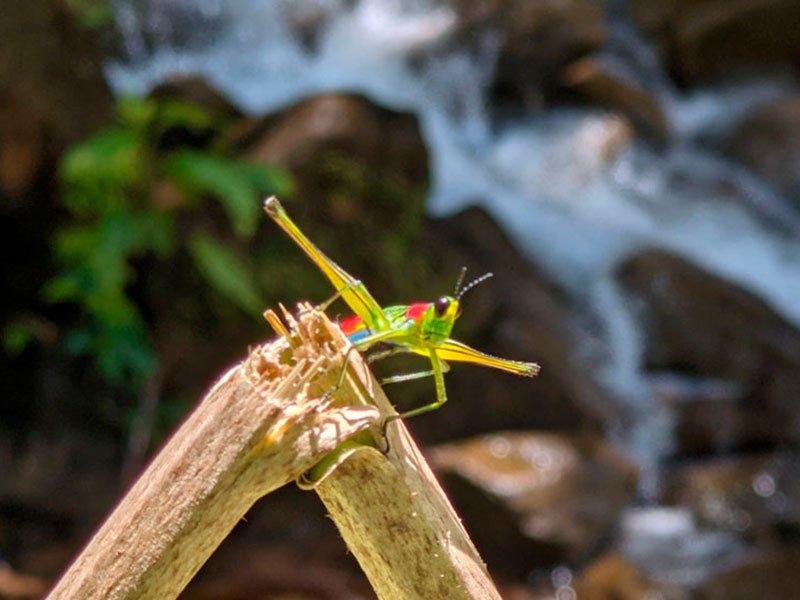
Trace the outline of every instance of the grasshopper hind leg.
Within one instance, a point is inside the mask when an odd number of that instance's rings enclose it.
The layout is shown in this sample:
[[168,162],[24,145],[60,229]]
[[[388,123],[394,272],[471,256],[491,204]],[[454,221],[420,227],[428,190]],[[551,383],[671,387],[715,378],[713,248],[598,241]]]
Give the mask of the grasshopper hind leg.
[[396,415],[392,415],[387,418],[384,427],[390,422],[397,419],[405,419],[429,412],[440,408],[447,400],[446,390],[444,380],[444,373],[449,370],[449,366],[438,357],[434,349],[430,351],[431,370],[422,372],[396,376],[390,379],[390,383],[421,378],[427,376],[433,376],[436,390],[436,400],[429,404]]

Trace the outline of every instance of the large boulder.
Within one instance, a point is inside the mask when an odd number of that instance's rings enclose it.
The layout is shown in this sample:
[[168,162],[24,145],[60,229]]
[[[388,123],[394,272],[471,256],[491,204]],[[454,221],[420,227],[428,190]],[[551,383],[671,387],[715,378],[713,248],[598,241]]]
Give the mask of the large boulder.
[[645,335],[644,368],[658,374],[671,373],[725,380],[738,386],[737,397],[732,398],[729,407],[743,415],[740,425],[747,430],[736,433],[739,439],[749,444],[774,446],[786,443],[797,444],[800,440],[800,404],[796,401],[800,390],[800,331],[756,296],[671,254],[658,251],[647,251],[632,257],[619,267],[618,279],[638,309]]

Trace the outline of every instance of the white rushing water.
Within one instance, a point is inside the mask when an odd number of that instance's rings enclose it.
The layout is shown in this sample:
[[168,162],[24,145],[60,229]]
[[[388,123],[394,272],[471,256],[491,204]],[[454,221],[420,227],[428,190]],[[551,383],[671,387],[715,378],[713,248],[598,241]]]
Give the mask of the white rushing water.
[[107,75],[117,93],[144,93],[168,75],[182,73],[200,74],[248,113],[264,114],[325,90],[361,93],[384,106],[417,114],[431,156],[432,182],[428,207],[432,214],[445,215],[478,202],[504,226],[523,250],[569,290],[579,304],[605,323],[609,354],[601,376],[642,419],[626,441],[645,467],[653,464],[669,443],[662,414],[644,407],[650,400],[648,383],[639,370],[642,345],[636,325],[610,275],[620,260],[643,248],[666,248],[758,295],[787,318],[800,324],[800,219],[769,188],[743,170],[702,149],[694,140],[719,134],[749,108],[784,91],[792,82],[773,80],[732,88],[713,88],[682,94],[671,88],[654,54],[625,22],[612,22],[607,54],[634,71],[657,91],[675,129],[676,141],[659,154],[639,143],[615,145],[614,131],[624,135],[620,122],[598,110],[572,108],[541,112],[499,123],[488,120],[487,93],[499,47],[498,32],[488,30],[469,41],[470,49],[442,43],[457,21],[445,0],[191,0],[113,0],[124,43],[123,57],[106,63]]

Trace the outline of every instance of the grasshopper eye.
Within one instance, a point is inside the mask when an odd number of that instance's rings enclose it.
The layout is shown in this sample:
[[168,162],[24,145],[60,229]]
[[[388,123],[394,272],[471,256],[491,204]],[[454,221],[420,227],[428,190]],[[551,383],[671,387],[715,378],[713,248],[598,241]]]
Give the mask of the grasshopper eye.
[[437,317],[444,317],[450,307],[451,301],[447,296],[442,296],[435,301],[434,306],[435,313]]

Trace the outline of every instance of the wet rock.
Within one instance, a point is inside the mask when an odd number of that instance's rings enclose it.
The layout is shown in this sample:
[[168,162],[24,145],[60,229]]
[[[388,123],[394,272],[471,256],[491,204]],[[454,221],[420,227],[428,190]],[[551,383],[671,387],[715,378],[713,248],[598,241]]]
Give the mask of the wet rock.
[[680,81],[691,85],[713,77],[729,75],[733,72],[746,69],[754,72],[770,65],[793,65],[800,51],[800,5],[794,0],[744,0],[733,2],[726,0],[631,0],[630,10],[634,19],[645,32],[657,41],[667,62]]
[[734,564],[743,554],[743,545],[737,534],[700,527],[689,509],[682,507],[651,506],[626,509],[620,520],[618,546],[629,561],[653,580],[678,588],[693,589],[705,582],[711,574],[728,565]]
[[774,446],[785,443],[800,443],[800,405],[796,400],[800,391],[800,332],[762,301],[743,289],[712,275],[673,255],[657,251],[648,251],[631,258],[618,269],[618,279],[638,308],[646,340],[644,368],[657,373],[674,373],[729,381],[741,388],[741,399],[734,400],[734,409],[744,415],[743,430],[736,433],[737,437],[752,446]]
[[327,3],[308,2],[285,3],[282,8],[283,16],[294,35],[302,44],[308,52],[316,51],[321,34],[332,19],[336,16],[339,11],[351,9],[358,0],[342,0],[341,2]]
[[775,453],[765,455],[736,457],[695,462],[679,467],[668,476],[665,486],[664,500],[669,503],[689,507],[701,521],[717,528],[745,533],[749,535],[776,536],[776,527],[786,526],[796,528],[800,527],[800,481],[796,478],[800,468],[800,456],[788,453]]
[[250,159],[279,165],[298,173],[302,190],[310,184],[303,178],[318,160],[323,160],[331,153],[352,155],[376,167],[389,169],[393,175],[415,184],[424,183],[427,178],[427,154],[415,116],[381,108],[360,97],[340,94],[319,95],[301,102],[283,112],[252,124],[250,132],[245,132],[240,143],[246,147],[244,155]]
[[655,581],[619,553],[610,553],[595,560],[586,567],[574,583],[573,587],[576,599],[585,600],[642,600],[648,598],[659,598],[665,600],[689,600],[689,593],[677,586],[673,586]]
[[798,590],[798,574],[800,570],[800,548],[786,548],[763,553],[721,573],[704,586],[699,595],[700,600],[749,600],[758,598],[763,599],[791,599],[800,597],[800,590]]
[[152,91],[150,96],[156,99],[176,99],[191,103],[203,108],[213,115],[224,116],[230,118],[242,117],[241,112],[235,107],[229,99],[202,77],[190,75],[179,75],[175,74],[160,82]]
[[503,432],[438,446],[429,451],[432,463],[440,474],[481,553],[492,571],[508,576],[522,576],[535,566],[584,556],[595,547],[616,521],[622,507],[631,500],[635,492],[637,470],[631,461],[598,435],[565,435],[523,432]]
[[750,435],[756,433],[749,426],[750,419],[741,386],[732,381],[700,377],[684,374],[667,373],[650,376],[649,382],[657,400],[674,411],[675,419],[673,454],[679,457],[723,453],[758,443],[758,438]]
[[598,48],[605,40],[607,35],[603,19],[604,3],[587,0],[579,0],[531,2],[527,0],[485,0],[481,2],[459,0],[454,3],[458,17],[455,37],[476,38],[476,30],[497,32],[492,41],[499,46],[494,78],[491,85],[493,102],[506,107],[539,106],[545,97],[560,86],[560,74],[566,65]]
[[728,141],[727,150],[730,155],[744,164],[772,184],[777,190],[790,197],[797,197],[800,192],[800,136],[800,95],[766,103],[753,110],[735,127]]
[[587,57],[567,66],[563,73],[562,81],[569,88],[587,100],[624,116],[643,133],[660,141],[665,141],[669,136],[669,124],[657,94],[644,88],[637,82],[627,79],[597,57]]

